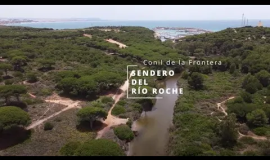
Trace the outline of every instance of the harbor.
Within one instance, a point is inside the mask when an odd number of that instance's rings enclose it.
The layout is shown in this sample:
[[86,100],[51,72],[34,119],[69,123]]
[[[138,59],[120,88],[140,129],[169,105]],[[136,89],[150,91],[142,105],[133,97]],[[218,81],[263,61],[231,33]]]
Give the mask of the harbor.
[[212,31],[205,30],[203,29],[193,28],[175,27],[157,27],[152,30],[155,32],[155,37],[161,40],[162,41],[164,41],[168,39],[173,40],[174,42],[182,38],[190,35],[194,35],[206,33],[211,33]]

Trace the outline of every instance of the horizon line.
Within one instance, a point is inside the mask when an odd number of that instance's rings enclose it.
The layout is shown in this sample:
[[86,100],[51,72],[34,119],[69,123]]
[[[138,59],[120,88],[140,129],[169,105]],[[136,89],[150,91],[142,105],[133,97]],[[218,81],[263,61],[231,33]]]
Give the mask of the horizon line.
[[[57,20],[58,19],[63,19],[61,20],[66,19],[91,19],[95,20],[93,19],[100,21],[219,21],[236,20],[242,20],[240,19],[183,19],[171,20],[167,20],[163,19],[157,20],[149,19],[151,20],[142,20],[136,19],[138,20],[122,19],[109,19],[93,18],[37,18],[21,17],[0,17],[0,19],[53,19]],[[257,18],[255,19],[248,19],[251,20],[270,20],[270,18],[268,19],[261,19]]]

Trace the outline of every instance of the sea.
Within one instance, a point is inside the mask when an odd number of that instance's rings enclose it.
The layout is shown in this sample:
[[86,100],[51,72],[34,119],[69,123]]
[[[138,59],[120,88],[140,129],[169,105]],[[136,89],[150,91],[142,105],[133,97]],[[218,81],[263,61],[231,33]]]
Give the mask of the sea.
[[[222,30],[228,28],[235,28],[240,27],[242,26],[241,19],[239,20],[203,20],[197,21],[199,20],[194,20],[168,21],[111,21],[107,20],[93,21],[80,21],[58,22],[40,22],[9,24],[7,25],[10,26],[21,26],[39,28],[65,29],[80,29],[89,27],[100,26],[138,26],[145,27],[151,29],[153,29],[157,27],[186,27],[202,29],[206,30],[213,31],[213,32]],[[260,20],[249,20],[247,25],[250,26],[257,26]],[[264,27],[270,27],[270,20],[261,20],[262,23]]]

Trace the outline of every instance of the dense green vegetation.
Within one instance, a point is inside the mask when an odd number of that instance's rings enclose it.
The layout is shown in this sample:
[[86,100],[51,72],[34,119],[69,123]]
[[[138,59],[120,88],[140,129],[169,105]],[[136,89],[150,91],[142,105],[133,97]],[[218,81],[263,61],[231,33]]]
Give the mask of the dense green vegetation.
[[83,122],[85,121],[89,122],[90,126],[91,130],[93,126],[93,122],[98,119],[105,119],[107,118],[107,114],[105,110],[101,108],[95,107],[91,107],[90,105],[89,107],[85,107],[79,110],[77,114],[77,115],[82,123]]
[[9,128],[15,126],[25,126],[29,124],[30,122],[31,121],[29,116],[28,113],[21,109],[17,107],[11,106],[7,106],[5,107],[1,107],[0,110],[0,126],[1,126],[0,130],[3,129]]
[[130,141],[134,139],[134,135],[132,131],[129,127],[130,126],[124,125],[120,125],[122,126],[118,126],[113,129],[116,136],[121,140]]
[[[110,140],[104,139],[99,139],[97,140],[92,140],[85,142],[79,146],[76,150],[75,155],[78,156],[124,156],[125,154],[121,148],[118,144]],[[74,148],[73,146],[72,148]]]
[[81,142],[69,142],[63,146],[60,151],[60,154],[64,156],[71,156],[75,155],[76,151],[81,144]]
[[[140,69],[142,66],[142,60],[154,60],[156,55],[162,59],[185,57],[180,55],[169,46],[165,45],[158,40],[154,38],[153,31],[142,27],[117,27],[116,31],[113,30],[108,32],[98,28],[90,28],[74,30],[63,30],[41,29],[21,27],[1,27],[0,30],[0,93],[0,103],[1,107],[14,106],[25,109],[29,114],[31,119],[37,120],[44,118],[57,112],[62,109],[61,104],[51,107],[52,104],[45,101],[48,97],[57,94],[68,98],[86,101],[82,109],[79,110],[72,119],[76,122],[76,115],[80,122],[88,122],[88,128],[93,128],[93,123],[101,118],[105,119],[110,108],[114,103],[114,100],[106,95],[113,93],[115,94],[126,79],[126,66],[132,64],[137,64]],[[62,122],[57,120],[57,123],[53,122],[44,123],[44,132],[36,132],[31,136],[37,140],[27,144],[25,149],[5,152],[8,154],[16,153],[21,154],[27,153],[32,147],[33,155],[44,154],[53,155],[54,153],[50,151],[40,152],[35,144],[48,134],[53,134],[58,137],[59,128],[67,132],[66,137],[72,137],[74,133],[83,136],[77,132],[83,132],[77,123],[75,128],[67,127],[67,123],[63,127],[57,124]],[[139,117],[141,112],[145,109],[152,108],[153,102],[140,100],[128,100],[124,99],[117,104],[123,110],[116,115],[120,117],[125,118],[129,117],[131,119],[129,123]],[[121,42],[129,47],[119,49],[118,45],[105,41],[110,38]],[[155,87],[155,77],[149,77],[149,87]],[[54,144],[55,150],[59,147],[60,141]],[[25,126],[30,123],[24,124],[22,119],[19,124]],[[91,136],[93,130],[87,130]],[[92,34],[88,38],[84,34]],[[2,123],[1,128],[6,127]],[[162,69],[167,69],[164,65]],[[153,67],[153,69],[158,69],[158,67]]]
[[[243,28],[229,28],[220,32],[203,34],[194,36],[189,36],[184,38],[174,46],[181,54],[189,56],[194,56],[196,61],[210,60],[217,61],[221,61],[223,65],[212,65],[210,69],[205,70],[205,66],[188,66],[187,70],[182,73],[182,77],[179,81],[181,86],[185,88],[185,94],[180,96],[175,106],[174,117],[174,127],[171,129],[172,135],[168,152],[171,155],[263,155],[267,155],[266,150],[269,150],[268,140],[258,140],[252,136],[251,132],[260,136],[267,136],[259,138],[266,139],[269,135],[269,114],[270,108],[268,101],[270,91],[269,82],[269,66],[270,62],[269,55],[269,47],[270,29],[261,27],[247,27]],[[227,116],[219,109],[217,109],[217,104],[234,95],[234,98],[220,105],[228,112]],[[240,138],[238,131],[245,136]],[[245,138],[251,138],[251,140],[245,140]],[[247,135],[252,137],[245,137]]]
[[[142,27],[110,27],[112,31],[105,31],[99,27],[74,30],[63,30],[41,29],[18,27],[2,27],[0,31],[0,106],[0,130],[8,129],[12,126],[27,126],[31,119],[39,120],[41,116],[46,116],[59,111],[62,106],[52,107],[57,109],[47,112],[48,103],[43,102],[45,98],[55,92],[66,97],[80,99],[86,101],[85,106],[69,115],[73,119],[63,118],[69,122],[57,120],[43,124],[44,130],[51,131],[34,132],[31,142],[18,145],[9,150],[4,154],[33,155],[56,155],[51,150],[60,150],[60,155],[77,155],[81,156],[98,155],[125,155],[117,143],[107,140],[88,140],[94,137],[92,131],[82,131],[77,128],[76,117],[81,122],[87,122],[89,128],[93,129],[93,123],[100,118],[105,119],[110,108],[114,103],[113,99],[105,95],[116,92],[126,79],[126,65],[137,64],[138,68],[153,69],[165,69],[172,68],[179,72],[184,71],[178,83],[185,89],[185,94],[180,96],[176,103],[173,121],[174,125],[171,129],[172,135],[168,151],[169,155],[269,155],[269,140],[261,141],[245,136],[240,138],[238,132],[247,136],[251,132],[265,138],[270,137],[270,69],[269,46],[270,29],[262,27],[231,28],[218,32],[185,37],[180,42],[172,43],[168,41],[164,43],[154,38],[153,31]],[[128,126],[122,126],[114,128],[114,132],[119,139],[129,141],[133,139],[134,135],[130,129],[132,122],[138,118],[142,112],[151,111],[154,101],[148,99],[144,100],[134,100],[122,98],[112,110],[112,114],[121,118],[129,118]],[[164,66],[142,66],[142,60],[188,60],[188,56],[193,56],[195,61],[206,60],[221,61],[223,64],[206,65]],[[158,86],[156,81],[166,77],[147,77],[148,84],[147,89]],[[228,113],[228,115],[217,109],[217,104],[231,96],[235,97],[222,105]],[[109,43],[104,39],[112,39],[127,45],[125,49],[115,44]],[[43,147],[47,151],[39,150],[39,143],[44,143]],[[44,142],[50,133],[54,138]],[[36,94],[36,98],[30,97],[30,93]],[[89,33],[90,37],[82,36]],[[53,149],[45,147],[51,145]],[[136,85],[132,87],[138,88],[140,86]],[[56,139],[63,136],[63,139]],[[20,107],[28,111],[23,111]]]
[[[8,59],[7,63],[1,63],[0,68],[7,75],[10,70],[27,73],[16,78],[15,83],[26,78],[30,82],[35,82],[40,79],[42,84],[44,80],[56,83],[55,87],[65,95],[91,99],[109,90],[117,89],[124,81],[126,77],[126,65],[130,64],[134,64],[134,60],[140,63],[144,59],[152,59],[158,56],[162,59],[166,59],[180,56],[177,53],[168,47],[163,45],[160,41],[154,39],[153,35],[153,31],[140,27],[119,27],[120,32],[106,32],[96,29],[86,29],[85,33],[91,34],[93,38],[83,37],[83,30],[63,31],[57,31],[46,29],[40,29],[16,27],[8,27],[0,29],[0,38],[1,42],[0,51],[0,57]],[[128,47],[124,49],[120,49],[117,45],[109,43],[103,39],[113,38],[123,43],[127,43]],[[105,55],[111,52],[112,48],[119,56]],[[38,71],[32,73],[33,69]]]

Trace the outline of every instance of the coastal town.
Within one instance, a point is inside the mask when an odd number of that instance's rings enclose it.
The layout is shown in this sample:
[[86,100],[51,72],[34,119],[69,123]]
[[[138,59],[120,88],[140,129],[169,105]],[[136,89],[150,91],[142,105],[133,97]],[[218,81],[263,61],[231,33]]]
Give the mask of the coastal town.
[[213,31],[210,31],[202,29],[193,28],[175,27],[157,27],[153,29],[155,33],[155,37],[161,40],[162,41],[164,41],[168,39],[173,40],[173,42],[178,41],[182,38],[191,35],[193,35],[205,33],[210,33]]

